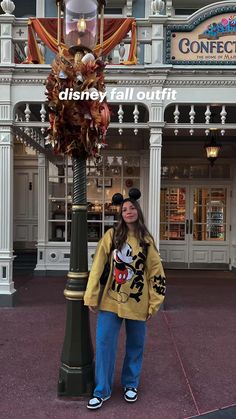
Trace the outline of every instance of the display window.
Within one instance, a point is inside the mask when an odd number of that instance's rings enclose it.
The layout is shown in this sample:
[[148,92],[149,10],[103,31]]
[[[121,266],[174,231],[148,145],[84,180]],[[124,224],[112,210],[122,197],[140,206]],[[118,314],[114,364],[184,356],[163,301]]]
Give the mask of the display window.
[[227,241],[227,188],[221,187],[188,187],[184,186],[182,187],[164,187],[161,189],[160,238],[162,240],[171,240],[186,241],[187,237],[191,237],[191,240],[196,242]]
[[[88,159],[86,168],[87,180],[87,202],[88,238],[88,242],[98,242],[106,230],[110,228],[116,223],[119,209],[119,207],[112,205],[112,197],[114,193],[120,192],[124,196],[128,196],[128,192],[130,188],[135,187],[140,188],[140,156],[133,155],[129,157],[121,155],[104,155],[98,165]],[[50,163],[49,168],[48,197],[48,205],[49,241],[59,241],[66,242],[70,241],[71,227],[72,185],[73,175],[71,159],[65,159],[64,163],[59,166],[56,166]]]

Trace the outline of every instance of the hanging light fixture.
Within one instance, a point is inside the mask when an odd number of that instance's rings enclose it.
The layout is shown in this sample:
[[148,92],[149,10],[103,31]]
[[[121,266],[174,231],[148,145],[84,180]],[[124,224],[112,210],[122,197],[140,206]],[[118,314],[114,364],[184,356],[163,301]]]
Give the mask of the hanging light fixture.
[[210,134],[211,138],[210,137],[210,142],[205,145],[206,152],[207,156],[207,158],[210,162],[211,166],[213,166],[216,159],[218,158],[221,147],[222,147],[220,143],[219,145],[216,140],[217,133],[217,129],[216,128],[210,130]]

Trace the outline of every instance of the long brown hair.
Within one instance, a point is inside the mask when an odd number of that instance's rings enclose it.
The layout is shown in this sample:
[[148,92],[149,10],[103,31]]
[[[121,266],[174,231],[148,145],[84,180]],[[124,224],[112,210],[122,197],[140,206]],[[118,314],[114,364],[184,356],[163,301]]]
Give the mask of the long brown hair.
[[137,239],[140,243],[141,246],[145,246],[151,240],[154,244],[154,240],[151,234],[146,227],[143,214],[139,204],[137,201],[130,198],[126,198],[122,203],[120,207],[119,217],[117,225],[115,226],[114,237],[114,244],[117,249],[121,250],[124,243],[126,242],[128,233],[128,228],[126,223],[123,218],[122,213],[123,206],[125,202],[131,202],[134,207],[136,208],[138,215],[137,221],[135,223],[135,228],[134,232]]

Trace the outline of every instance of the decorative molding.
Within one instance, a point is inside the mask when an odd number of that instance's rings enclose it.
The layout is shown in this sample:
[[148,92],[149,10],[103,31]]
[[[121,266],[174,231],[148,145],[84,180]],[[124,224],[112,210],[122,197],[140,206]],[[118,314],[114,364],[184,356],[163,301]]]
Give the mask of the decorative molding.
[[2,145],[6,145],[10,146],[12,141],[11,133],[9,132],[0,132],[0,144]]
[[10,84],[12,82],[12,78],[8,78],[4,77],[6,78],[0,78],[0,84]]
[[151,79],[145,80],[141,79],[143,80],[138,79],[140,80],[119,80],[117,84],[117,85],[126,86],[134,86],[132,85],[139,86],[144,86],[157,85],[162,86],[164,80],[157,79],[155,80]]
[[151,42],[152,38],[152,27],[142,27],[138,26],[137,28],[138,34],[138,38],[139,42],[142,41]]
[[[197,78],[184,80],[185,79],[175,79],[169,80],[165,78],[166,79],[155,79],[151,78],[153,79],[143,80],[126,80],[118,81],[117,85],[128,86],[174,86],[179,85],[179,86],[183,85],[184,86],[207,86],[232,86],[236,85],[236,77],[235,79],[223,80],[218,79],[212,80],[212,78],[208,80],[197,80],[195,79]],[[210,71],[207,75],[208,76],[213,76]],[[234,73],[234,78],[235,76],[235,71]],[[205,74],[207,73],[206,69]],[[173,73],[172,78],[174,75]],[[183,74],[184,76],[184,71]]]
[[229,87],[236,86],[236,80],[217,80],[219,79],[213,80],[187,80],[179,80],[173,79],[175,80],[169,80],[165,81],[164,85],[167,86],[176,86],[174,87],[181,86],[187,86],[191,87],[196,86],[203,86],[216,87],[214,86],[221,87]]
[[36,85],[34,84],[41,85],[39,84],[44,85],[45,79],[46,78],[35,79],[37,78],[31,79],[27,78],[23,78],[19,79],[15,78],[12,80],[12,84],[19,84],[32,85],[30,84]]
[[26,41],[28,38],[28,27],[27,22],[25,23],[20,22],[22,23],[16,22],[18,23],[13,26],[13,37],[15,42],[17,40],[22,41]]
[[163,105],[157,104],[159,105],[156,105],[152,103],[150,107],[150,121],[155,123],[158,122],[162,122],[163,120]]
[[2,24],[1,25],[1,34],[2,38],[6,37],[8,38],[12,36],[11,31],[12,33],[12,25],[8,23],[4,23]]
[[127,17],[132,16],[132,12],[133,0],[126,0],[126,13]]
[[[158,69],[154,70],[150,68],[145,75],[146,78],[132,79],[122,79],[106,80],[106,84],[108,81],[108,85],[115,85],[120,87],[133,86],[174,86],[215,86],[230,87],[236,85],[236,71],[232,69],[194,69],[190,70],[180,69],[172,69],[168,68],[159,70]],[[17,78],[10,76],[0,77],[0,84],[24,85],[28,86],[33,85],[42,85],[44,88],[45,74],[40,78]],[[196,79],[197,76],[202,76],[209,77],[209,79],[201,80]],[[180,76],[192,76],[192,79],[174,78]],[[226,80],[221,80],[222,75],[232,78]],[[171,75],[172,80],[168,79]],[[214,81],[211,77],[215,77]]]
[[[136,86],[151,85],[163,85],[163,82],[171,82],[167,79],[168,75],[172,77],[180,75],[195,77],[193,80],[184,80],[185,83],[202,82],[195,79],[197,75],[201,76],[208,75],[208,77],[217,76],[221,77],[222,75],[235,78],[236,72],[233,68],[221,68],[223,67],[215,68],[194,68],[190,69],[182,68],[173,68],[166,64],[166,68],[154,69],[150,66],[140,71],[133,72],[136,79],[130,79],[130,72],[128,73],[126,79],[121,79],[119,74],[116,71],[112,76],[117,76],[117,79],[111,79],[109,74],[105,81],[107,85],[131,86],[136,85]],[[27,78],[27,74],[23,77],[15,76],[12,77],[12,73],[16,71],[16,70],[9,68],[4,68],[4,72],[6,75],[0,73],[0,83],[3,84],[11,83],[13,85],[44,85],[47,74],[44,70],[41,76],[32,76],[32,73],[38,73],[38,68],[35,66],[34,68],[30,68],[31,74]],[[218,84],[229,83],[236,83],[236,80],[217,80],[212,81]],[[29,70],[27,67],[27,73],[30,74]],[[26,69],[21,68],[26,73]],[[126,75],[124,71],[123,76]]]
[[172,0],[166,0],[166,15],[168,16],[172,16],[172,11],[173,9],[172,4]]
[[5,121],[10,119],[11,107],[9,104],[0,104],[0,120]]
[[12,40],[10,39],[1,39],[1,64],[11,64],[12,62]]
[[153,126],[150,130],[150,148],[161,148],[162,146],[162,128],[153,128]]

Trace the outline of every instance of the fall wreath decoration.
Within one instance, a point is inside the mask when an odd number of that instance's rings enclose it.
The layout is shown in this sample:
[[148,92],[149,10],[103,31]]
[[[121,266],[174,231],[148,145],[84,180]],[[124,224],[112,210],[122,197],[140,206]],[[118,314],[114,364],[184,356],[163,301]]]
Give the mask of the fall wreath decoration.
[[73,157],[92,157],[96,159],[100,158],[100,150],[106,145],[105,140],[106,133],[110,120],[110,111],[105,99],[102,101],[98,99],[94,100],[90,98],[81,100],[60,100],[60,93],[65,91],[76,92],[79,97],[85,91],[91,94],[93,92],[105,92],[104,77],[103,72],[105,65],[103,61],[95,56],[91,51],[84,47],[81,47],[78,52],[78,47],[74,55],[66,49],[61,49],[52,63],[52,69],[46,81],[46,93],[49,111],[49,118],[50,126],[48,130],[45,144],[51,144],[55,154],[66,154]]
[[127,179],[125,182],[126,187],[130,188],[131,187],[133,186],[133,180],[131,179]]

